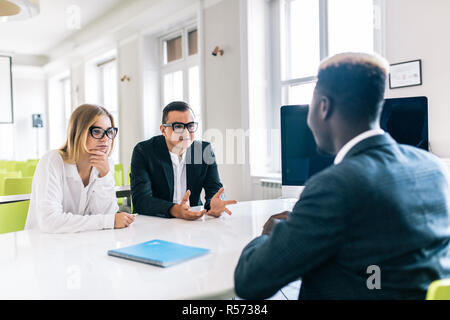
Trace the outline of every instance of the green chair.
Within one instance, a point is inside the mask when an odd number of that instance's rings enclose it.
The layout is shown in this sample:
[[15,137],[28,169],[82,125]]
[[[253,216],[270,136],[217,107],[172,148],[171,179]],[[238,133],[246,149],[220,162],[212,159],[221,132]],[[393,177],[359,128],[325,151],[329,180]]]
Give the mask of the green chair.
[[37,166],[37,164],[29,163],[21,170],[22,176],[23,177],[33,177]]
[[[124,173],[123,164],[121,163],[115,165],[115,170],[114,174],[115,180],[115,185],[118,186],[124,186]],[[119,198],[118,200],[118,204],[119,206],[123,205],[123,198]]]
[[[131,186],[131,177],[130,179],[131,171],[131,165],[129,166],[128,175],[128,185]],[[130,198],[131,213],[133,213],[133,203],[131,195],[130,196],[129,200]]]
[[15,165],[15,167],[14,171],[18,172],[22,172],[23,175],[23,172],[22,171],[30,164],[26,161],[17,161]]
[[16,161],[6,161],[5,167],[8,172],[14,172],[15,170],[16,165]]
[[31,194],[32,188],[32,182],[33,178],[31,177],[27,177],[25,178],[6,178],[4,184],[4,193],[6,196],[11,195]]
[[0,205],[0,234],[8,233],[11,232],[15,232],[24,230],[27,215],[30,201],[25,201],[21,202]]
[[124,186],[124,171],[123,164],[121,163],[115,165],[115,185],[118,186]]
[[428,289],[426,297],[426,300],[450,300],[450,279],[444,279],[440,280],[437,280],[431,283]]
[[22,177],[21,172],[8,172],[4,173],[0,173],[0,196],[5,196],[5,188],[4,190],[5,183],[5,179],[10,178],[20,178]]

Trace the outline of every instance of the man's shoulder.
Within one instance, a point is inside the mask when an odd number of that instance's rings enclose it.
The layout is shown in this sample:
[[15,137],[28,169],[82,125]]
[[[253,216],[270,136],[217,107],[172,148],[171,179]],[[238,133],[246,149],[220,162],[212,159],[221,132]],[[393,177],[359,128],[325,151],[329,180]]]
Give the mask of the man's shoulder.
[[357,184],[366,185],[373,180],[378,181],[384,177],[388,176],[395,180],[395,177],[403,178],[403,176],[413,172],[417,174],[423,172],[430,174],[447,174],[447,170],[441,160],[436,156],[427,151],[410,146],[400,144],[396,144],[392,146],[381,148],[375,148],[346,159],[337,165],[328,168],[324,173],[329,176],[340,177],[345,177],[345,184],[353,185]]
[[200,140],[196,140],[192,143],[202,146],[202,149],[204,149],[208,147],[211,147],[211,144],[208,142]]
[[211,148],[211,144],[208,142],[200,140],[194,140],[189,148],[189,149],[198,150],[204,150],[208,148]]
[[139,142],[135,147],[136,148],[146,150],[148,150],[156,146],[161,145],[164,140],[165,139],[163,135],[159,135],[151,138],[150,139]]
[[441,164],[442,162],[440,158],[430,152],[409,145],[399,144],[398,145],[399,149],[403,152],[402,153],[408,157],[420,159],[424,161],[429,161],[437,164]]

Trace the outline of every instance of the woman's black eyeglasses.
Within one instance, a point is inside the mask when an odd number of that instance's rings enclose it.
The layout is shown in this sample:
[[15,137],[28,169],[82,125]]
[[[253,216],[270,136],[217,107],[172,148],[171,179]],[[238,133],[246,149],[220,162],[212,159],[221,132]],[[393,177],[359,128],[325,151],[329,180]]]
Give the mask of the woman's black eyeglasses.
[[113,140],[116,136],[118,132],[118,128],[112,127],[109,128],[105,130],[102,128],[94,126],[93,126],[89,128],[89,132],[92,137],[96,139],[103,139],[105,135],[110,139]]
[[198,123],[196,122],[183,123],[179,122],[173,122],[175,123],[167,124],[163,124],[164,127],[172,127],[173,131],[178,134],[182,134],[183,133],[185,129],[187,129],[189,133],[193,133],[197,130],[198,126]]

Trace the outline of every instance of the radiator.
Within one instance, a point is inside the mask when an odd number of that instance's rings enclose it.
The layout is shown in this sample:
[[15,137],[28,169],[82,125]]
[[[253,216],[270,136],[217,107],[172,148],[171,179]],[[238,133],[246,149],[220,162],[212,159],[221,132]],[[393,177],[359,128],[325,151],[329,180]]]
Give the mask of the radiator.
[[281,181],[277,180],[265,179],[260,179],[260,184],[262,192],[262,199],[266,200],[267,199],[276,199],[281,197],[282,193],[282,186]]

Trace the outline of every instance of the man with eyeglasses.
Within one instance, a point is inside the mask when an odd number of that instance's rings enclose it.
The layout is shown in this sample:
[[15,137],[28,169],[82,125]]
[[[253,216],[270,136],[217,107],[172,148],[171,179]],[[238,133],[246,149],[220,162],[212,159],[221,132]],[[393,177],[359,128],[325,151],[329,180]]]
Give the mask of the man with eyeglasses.
[[[172,102],[163,109],[162,123],[160,128],[162,135],[156,136],[146,141],[141,142],[134,148],[131,166],[131,190],[134,212],[141,214],[169,218],[179,218],[189,220],[197,220],[205,214],[215,217],[220,217],[223,211],[231,215],[231,211],[225,206],[235,204],[234,200],[224,201],[224,189],[219,177],[214,155],[210,144],[206,142],[194,141],[195,133],[198,127],[198,123],[194,121],[194,113],[186,102]],[[202,205],[200,198],[201,190],[205,189],[205,200],[204,211],[192,211],[190,207]]]

